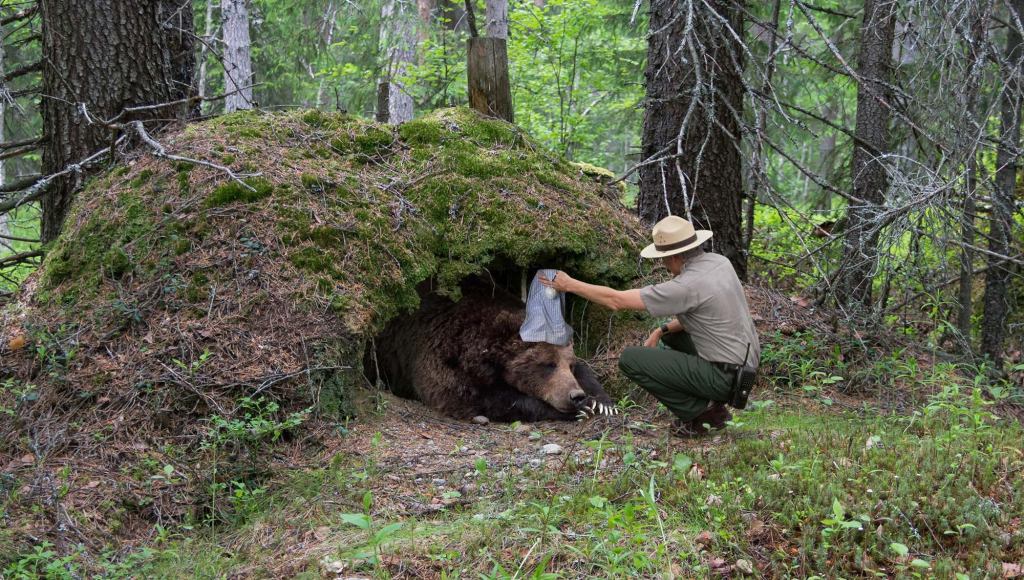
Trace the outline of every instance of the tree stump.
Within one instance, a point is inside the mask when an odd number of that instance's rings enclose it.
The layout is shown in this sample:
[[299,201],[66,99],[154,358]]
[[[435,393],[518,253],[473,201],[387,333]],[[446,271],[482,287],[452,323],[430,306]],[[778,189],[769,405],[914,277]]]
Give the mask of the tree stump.
[[470,107],[488,116],[503,119],[510,122],[514,122],[513,108],[511,98],[508,65],[507,48],[505,39],[485,37],[468,38],[468,87]]

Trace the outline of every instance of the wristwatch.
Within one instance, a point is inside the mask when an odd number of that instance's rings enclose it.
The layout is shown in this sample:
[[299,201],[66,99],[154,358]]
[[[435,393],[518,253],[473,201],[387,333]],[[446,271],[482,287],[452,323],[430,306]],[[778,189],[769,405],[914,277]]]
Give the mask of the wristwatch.
[[669,327],[667,323],[664,323],[660,325],[660,329],[663,335],[664,334],[668,334],[669,332]]

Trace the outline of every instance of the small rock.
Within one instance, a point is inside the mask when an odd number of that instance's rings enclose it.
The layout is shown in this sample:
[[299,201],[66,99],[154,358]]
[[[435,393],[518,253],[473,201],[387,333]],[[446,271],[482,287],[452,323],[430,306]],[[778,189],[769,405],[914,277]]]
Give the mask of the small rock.
[[531,430],[530,425],[520,424],[514,430],[515,433],[524,434],[528,434]]
[[458,450],[462,453],[466,453],[469,451],[469,447],[467,446],[463,446]]
[[772,473],[767,476],[767,479],[770,480],[775,481],[780,479],[781,475],[777,473]]
[[540,467],[543,463],[543,461],[539,459],[535,458],[531,459],[528,462],[531,467]]
[[472,418],[472,422],[479,425],[488,425],[490,421],[486,416],[479,415]]
[[432,483],[437,486],[444,486],[447,482],[443,479],[437,478],[432,480]]
[[546,455],[557,455],[562,453],[563,449],[560,445],[554,443],[550,443],[543,446],[540,450]]
[[736,561],[735,566],[736,570],[744,574],[749,575],[753,574],[753,567],[750,561],[744,559],[740,559]]
[[527,440],[536,441],[541,439],[541,434],[536,432],[532,433],[531,433]]
[[699,481],[703,480],[705,473],[704,469],[698,464],[694,464],[690,469],[687,475],[688,478],[694,481]]
[[709,531],[701,531],[695,538],[694,542],[698,545],[705,547],[710,546],[713,542],[713,534]]

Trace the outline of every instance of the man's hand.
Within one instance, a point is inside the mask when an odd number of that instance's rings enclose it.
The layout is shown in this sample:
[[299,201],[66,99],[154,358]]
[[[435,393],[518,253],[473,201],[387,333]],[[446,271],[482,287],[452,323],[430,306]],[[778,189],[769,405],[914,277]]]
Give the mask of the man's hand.
[[538,278],[542,285],[552,288],[559,292],[568,292],[571,284],[574,280],[566,273],[560,270],[556,272],[553,280],[549,280],[542,274],[538,275]]
[[654,330],[646,340],[643,345],[643,346],[652,348],[657,347],[658,343],[663,335],[661,329],[659,328]]

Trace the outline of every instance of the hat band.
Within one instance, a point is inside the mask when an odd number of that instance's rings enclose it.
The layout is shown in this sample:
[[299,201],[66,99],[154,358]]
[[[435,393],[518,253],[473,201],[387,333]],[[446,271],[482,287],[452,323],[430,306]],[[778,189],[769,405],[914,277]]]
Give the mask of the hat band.
[[698,239],[696,233],[687,239],[669,244],[659,244],[655,243],[655,249],[658,251],[668,251],[680,248],[688,245],[692,243]]

